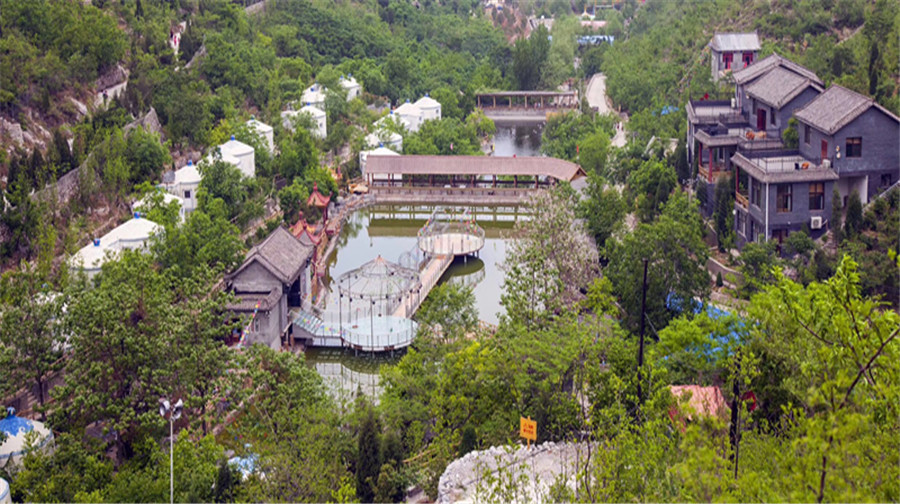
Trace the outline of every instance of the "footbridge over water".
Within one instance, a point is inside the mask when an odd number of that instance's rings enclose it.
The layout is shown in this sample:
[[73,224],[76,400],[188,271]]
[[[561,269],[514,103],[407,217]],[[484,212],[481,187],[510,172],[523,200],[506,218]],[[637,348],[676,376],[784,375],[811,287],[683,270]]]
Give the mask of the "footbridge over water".
[[417,333],[417,325],[412,317],[456,257],[476,255],[484,247],[485,232],[467,211],[455,214],[442,209],[434,211],[424,226],[419,230],[416,248],[403,254],[398,263],[390,263],[380,256],[356,269],[342,275],[337,282],[337,307],[322,309],[308,304],[294,312],[294,338],[304,340],[308,346],[349,348],[365,352],[385,352],[408,347]]
[[430,155],[376,156],[369,155],[363,174],[371,192],[378,203],[432,205],[517,205],[525,203],[531,192],[537,189],[554,185],[561,181],[573,183],[587,176],[579,165],[561,159],[546,157],[443,156]]

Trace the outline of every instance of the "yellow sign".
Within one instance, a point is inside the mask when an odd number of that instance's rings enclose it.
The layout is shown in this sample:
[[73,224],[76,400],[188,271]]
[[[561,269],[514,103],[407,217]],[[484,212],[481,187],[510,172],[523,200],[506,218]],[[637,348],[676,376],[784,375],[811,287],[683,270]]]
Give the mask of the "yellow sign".
[[520,417],[520,437],[524,438],[528,440],[536,441],[537,422],[532,420],[529,418]]

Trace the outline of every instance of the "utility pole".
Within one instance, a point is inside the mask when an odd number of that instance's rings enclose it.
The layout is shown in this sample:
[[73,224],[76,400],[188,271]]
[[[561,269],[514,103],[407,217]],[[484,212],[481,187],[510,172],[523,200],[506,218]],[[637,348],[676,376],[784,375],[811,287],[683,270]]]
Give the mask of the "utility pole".
[[642,299],[641,305],[640,326],[639,344],[637,366],[637,374],[638,382],[637,386],[638,400],[638,407],[642,406],[643,401],[642,384],[642,373],[644,346],[645,318],[645,312],[647,281],[648,259],[644,258],[643,261]]

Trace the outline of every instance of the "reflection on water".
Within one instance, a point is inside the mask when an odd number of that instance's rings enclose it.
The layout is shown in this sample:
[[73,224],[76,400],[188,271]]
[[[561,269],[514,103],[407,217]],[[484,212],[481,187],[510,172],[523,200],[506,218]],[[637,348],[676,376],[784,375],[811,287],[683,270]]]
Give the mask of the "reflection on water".
[[356,355],[352,350],[328,349],[306,349],[305,356],[308,363],[313,366],[328,386],[330,391],[338,402],[345,404],[350,403],[360,392],[377,401],[382,389],[379,380],[379,370],[382,365],[387,365],[391,366],[398,363],[403,354],[403,350],[395,353]]
[[494,151],[494,156],[513,156],[514,154],[518,156],[540,156],[541,139],[543,123],[529,124],[512,124],[499,122],[497,125],[497,130],[493,139]]

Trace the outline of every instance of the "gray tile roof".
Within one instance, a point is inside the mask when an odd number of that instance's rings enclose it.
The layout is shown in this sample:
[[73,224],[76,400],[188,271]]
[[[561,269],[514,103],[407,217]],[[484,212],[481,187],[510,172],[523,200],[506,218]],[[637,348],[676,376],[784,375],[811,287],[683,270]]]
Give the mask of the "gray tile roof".
[[746,93],[769,105],[779,109],[785,105],[811,85],[821,93],[823,89],[815,84],[808,78],[781,67],[775,67],[747,87]]
[[758,35],[755,31],[750,33],[716,33],[710,43],[710,47],[715,50],[720,52],[731,51],[757,51],[761,48]]
[[813,82],[820,86],[824,86],[824,82],[812,71],[777,54],[773,54],[759,60],[744,68],[734,71],[732,75],[737,84],[745,84],[749,83],[775,68],[780,67],[784,68],[809,79]]
[[232,279],[254,262],[258,262],[286,285],[293,283],[299,276],[313,252],[313,247],[309,244],[303,242],[295,237],[283,227],[279,226],[261,243],[255,246],[249,251],[243,264],[227,278]]
[[230,311],[252,313],[256,308],[256,304],[259,303],[259,309],[263,311],[269,311],[276,307],[282,295],[281,289],[277,288],[266,292],[257,293],[253,292],[243,292],[235,293],[235,297],[233,302],[228,304],[227,307]]
[[878,104],[872,99],[838,85],[832,85],[823,93],[814,99],[803,108],[794,113],[797,119],[812,126],[828,135],[832,135],[855,119],[870,108],[874,106],[896,121],[900,122],[900,118]]

